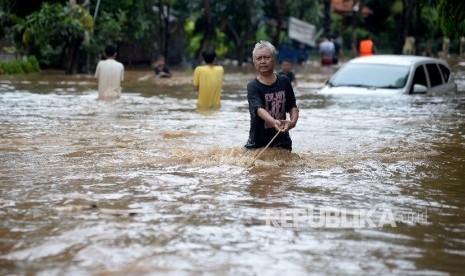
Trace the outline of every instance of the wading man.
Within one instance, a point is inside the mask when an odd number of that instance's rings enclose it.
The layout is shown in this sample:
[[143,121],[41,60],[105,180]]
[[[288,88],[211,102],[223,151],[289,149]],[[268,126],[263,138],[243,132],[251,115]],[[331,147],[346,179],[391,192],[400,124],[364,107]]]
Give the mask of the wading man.
[[205,65],[197,66],[194,71],[193,78],[193,83],[194,89],[198,91],[197,110],[213,109],[218,109],[222,106],[220,102],[224,70],[222,66],[215,64],[216,55],[214,51],[204,51],[202,54],[204,60],[206,64]]
[[123,64],[115,60],[116,56],[116,49],[112,46],[106,46],[105,51],[106,60],[102,60],[98,62],[95,74],[98,84],[98,100],[114,100],[119,98],[121,94],[121,82],[124,78],[124,68]]
[[[283,75],[276,74],[274,70],[275,66],[277,53],[275,48],[270,42],[264,41],[260,41],[255,46],[252,53],[253,57],[253,63],[258,75],[255,79],[249,82],[247,86],[247,96],[251,120],[250,125],[249,137],[245,147],[249,149],[254,149],[264,147],[273,139],[278,132],[281,132],[273,141],[270,146],[283,148],[292,151],[292,142],[288,131],[296,126],[299,116],[299,111],[296,104],[296,100],[292,85],[288,77]],[[286,113],[290,113],[290,120],[286,120]]]
[[162,78],[169,78],[172,76],[170,71],[168,67],[166,65],[166,61],[164,57],[165,56],[159,55],[156,62],[154,69],[154,72],[157,77]]

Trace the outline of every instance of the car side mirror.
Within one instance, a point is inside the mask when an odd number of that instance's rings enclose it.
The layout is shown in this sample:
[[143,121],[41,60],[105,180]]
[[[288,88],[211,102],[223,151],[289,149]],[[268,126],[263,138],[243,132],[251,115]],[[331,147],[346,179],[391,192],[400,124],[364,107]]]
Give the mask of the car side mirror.
[[415,94],[419,93],[417,94],[423,93],[423,94],[427,92],[427,87],[423,85],[419,84],[414,84],[413,91],[414,95]]

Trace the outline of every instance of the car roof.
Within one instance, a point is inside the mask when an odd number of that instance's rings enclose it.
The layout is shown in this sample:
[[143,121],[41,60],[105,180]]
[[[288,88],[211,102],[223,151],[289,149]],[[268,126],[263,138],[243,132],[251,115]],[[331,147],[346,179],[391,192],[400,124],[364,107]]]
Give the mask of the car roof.
[[440,59],[428,57],[421,56],[405,55],[374,55],[370,56],[358,57],[349,61],[349,63],[354,63],[385,64],[394,65],[409,66],[413,64],[419,63],[434,62],[443,64],[447,66],[446,62]]

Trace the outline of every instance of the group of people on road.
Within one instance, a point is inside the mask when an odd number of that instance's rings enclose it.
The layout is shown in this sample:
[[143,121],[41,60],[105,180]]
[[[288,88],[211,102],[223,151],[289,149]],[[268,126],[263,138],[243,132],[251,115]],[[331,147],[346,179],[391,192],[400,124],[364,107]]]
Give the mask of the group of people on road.
[[[264,41],[257,42],[252,52],[253,64],[257,73],[256,77],[247,84],[247,98],[249,107],[250,119],[249,137],[245,145],[246,149],[254,149],[269,146],[281,148],[292,151],[292,141],[288,132],[296,126],[299,116],[294,89],[297,83],[296,76],[292,69],[292,60],[284,60],[278,73],[275,70],[277,55],[276,49],[270,42]],[[192,82],[194,89],[198,92],[197,103],[197,110],[212,109],[219,109],[221,105],[221,94],[224,71],[222,66],[216,64],[216,56],[214,51],[204,51],[202,55],[204,64],[196,67],[193,73]],[[116,60],[116,49],[112,46],[106,46],[105,51],[106,59],[98,62],[95,74],[98,83],[98,99],[104,100],[120,98],[121,93],[121,82],[124,78],[124,65]],[[319,46],[322,67],[338,63],[341,54],[340,46],[333,37],[324,36]],[[171,72],[166,65],[164,56],[158,56],[154,68],[154,72],[157,77],[164,78],[171,78]],[[359,55],[363,56],[375,54],[377,49],[368,35],[359,43]]]
[[[319,45],[319,51],[321,58],[321,66],[328,66],[335,65],[339,63],[339,59],[344,58],[343,51],[342,52],[340,44],[334,36],[325,35],[327,36],[322,36],[321,41]],[[358,51],[359,56],[367,56],[372,55],[377,53],[377,49],[373,41],[369,35],[367,35],[359,42]]]
[[[247,98],[249,106],[250,120],[249,137],[244,147],[248,149],[255,149],[267,146],[281,148],[292,151],[292,142],[288,131],[295,127],[299,117],[299,113],[293,88],[296,84],[295,74],[292,70],[292,61],[288,60],[283,61],[280,72],[275,72],[277,56],[277,49],[268,41],[259,41],[255,46],[252,52],[253,64],[257,72],[257,76],[247,84]],[[198,110],[207,109],[219,109],[221,105],[221,93],[224,71],[223,67],[215,64],[216,56],[214,51],[203,51],[202,56],[205,64],[196,67],[193,74],[192,81],[193,87],[198,93],[197,106]],[[116,49],[112,46],[106,46],[105,51],[106,59],[98,62],[95,74],[98,84],[98,100],[118,99],[121,94],[121,82],[124,78],[124,65],[116,60]],[[171,77],[171,72],[165,64],[164,57],[159,56],[153,72],[159,77]]]

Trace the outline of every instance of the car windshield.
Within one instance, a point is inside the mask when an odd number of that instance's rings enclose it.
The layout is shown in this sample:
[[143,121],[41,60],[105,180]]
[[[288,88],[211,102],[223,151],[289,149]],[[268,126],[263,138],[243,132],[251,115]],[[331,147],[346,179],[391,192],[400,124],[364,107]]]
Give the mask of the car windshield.
[[409,71],[409,67],[407,66],[372,64],[355,64],[348,64],[339,70],[329,83],[332,86],[352,86],[359,87],[382,88],[402,88],[405,86]]

